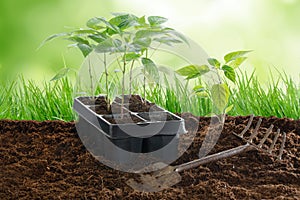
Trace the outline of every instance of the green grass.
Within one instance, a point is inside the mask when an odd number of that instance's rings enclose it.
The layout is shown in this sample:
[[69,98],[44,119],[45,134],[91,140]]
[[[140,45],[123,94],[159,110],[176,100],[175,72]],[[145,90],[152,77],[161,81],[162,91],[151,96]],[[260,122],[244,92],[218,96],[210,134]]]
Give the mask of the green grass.
[[264,89],[253,72],[249,77],[244,73],[240,73],[237,83],[239,90],[232,90],[233,95],[232,96],[231,103],[235,105],[233,109],[229,114],[232,115],[246,115],[252,113],[258,116],[276,116],[281,118],[286,117],[290,118],[299,119],[300,117],[300,85],[296,85],[291,78],[290,78],[285,74],[281,75],[276,81],[271,75],[271,82]]
[[17,79],[17,80],[4,85],[2,85],[0,92],[0,119],[27,120],[36,120],[40,121],[47,120],[60,120],[69,121],[73,120],[75,116],[72,111],[73,88],[70,82],[66,77],[56,82],[44,82],[42,86],[39,87],[35,82],[31,81],[26,81],[21,77]]
[[[73,96],[75,90],[73,84],[66,78],[51,82],[45,81],[41,87],[33,81],[25,81],[21,76],[14,81],[4,84],[0,84],[0,119],[29,120],[36,120],[40,121],[47,120],[56,120],[73,121],[76,117],[72,110]],[[254,73],[249,76],[245,73],[239,73],[237,81],[237,87],[231,89],[231,96],[229,105],[233,104],[234,108],[227,114],[234,116],[252,114],[262,116],[276,116],[281,118],[285,117],[299,119],[300,117],[300,86],[295,84],[292,79],[285,75],[280,76],[277,80],[271,79],[266,88],[260,84]],[[209,114],[212,106],[209,99],[205,99],[190,95],[187,85],[176,79],[174,86],[168,85],[168,80],[165,80],[165,87],[156,86],[151,90],[147,90],[146,95],[148,99],[167,109],[172,112],[191,112],[196,115],[201,116],[205,116]],[[143,94],[137,86],[134,89],[135,93]],[[99,87],[95,93],[102,93]]]
[[[276,81],[271,75],[271,81],[265,86],[260,84],[260,83],[254,72],[249,76],[245,73],[240,72],[238,75],[236,86],[230,89],[231,97],[228,105],[234,105],[233,109],[228,114],[232,116],[236,116],[253,114],[257,116],[275,116],[281,118],[288,117],[286,118],[300,119],[300,85],[297,86],[295,82],[285,74],[281,75]],[[191,112],[198,116],[205,116],[211,113],[212,106],[210,100],[196,97],[197,96],[189,96],[188,89],[179,84],[175,88],[166,90],[167,94],[161,95],[162,92],[158,92],[150,93],[147,98],[151,100],[173,112]],[[161,96],[166,96],[166,98],[162,100]]]

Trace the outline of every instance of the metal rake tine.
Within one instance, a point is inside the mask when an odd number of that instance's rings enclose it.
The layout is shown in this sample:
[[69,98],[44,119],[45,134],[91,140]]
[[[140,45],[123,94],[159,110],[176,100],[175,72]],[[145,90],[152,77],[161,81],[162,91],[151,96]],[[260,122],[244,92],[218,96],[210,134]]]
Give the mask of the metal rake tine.
[[273,140],[272,141],[271,145],[266,149],[262,149],[263,145],[269,137],[272,132],[274,125],[272,124],[267,130],[263,137],[259,142],[259,144],[255,145],[257,144],[253,143],[253,139],[259,134],[259,130],[263,119],[259,118],[257,123],[252,133],[249,137],[248,139],[247,139],[243,137],[245,133],[249,130],[253,120],[254,115],[251,115],[250,120],[249,120],[247,125],[243,131],[240,134],[232,133],[237,136],[243,140],[247,142],[247,144],[251,145],[251,146],[256,148],[257,150],[264,151],[276,157],[277,157],[278,160],[281,160],[282,158],[283,153],[285,145],[286,139],[286,133],[283,133],[283,137],[282,141],[280,145],[279,154],[276,154],[272,153],[278,140],[280,133],[280,129],[277,129],[277,131]]
[[275,145],[278,139],[280,133],[280,129],[277,129],[277,133],[276,133],[271,145],[268,150],[268,153],[271,153],[274,148]]
[[250,118],[247,125],[243,131],[238,135],[239,137],[243,138],[243,136],[249,129],[253,121],[254,116],[253,113],[250,117]]
[[282,158],[282,156],[285,144],[286,140],[286,134],[287,133],[283,132],[283,140],[281,144],[281,146],[279,152],[278,159],[281,160]]
[[260,127],[262,120],[263,119],[259,118],[259,121],[258,121],[253,133],[251,135],[248,141],[251,143],[252,143],[252,140],[257,136],[258,132],[258,130]]
[[264,143],[271,133],[274,126],[275,125],[271,125],[267,131],[265,135],[261,141],[260,142],[258,146],[260,149]]

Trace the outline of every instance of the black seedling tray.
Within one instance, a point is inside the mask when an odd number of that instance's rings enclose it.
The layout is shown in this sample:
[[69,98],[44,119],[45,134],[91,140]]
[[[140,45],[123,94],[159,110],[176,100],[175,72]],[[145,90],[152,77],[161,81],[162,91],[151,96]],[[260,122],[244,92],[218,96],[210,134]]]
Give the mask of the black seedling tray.
[[[130,111],[128,104],[123,105],[124,115],[133,117],[140,122],[135,123],[135,122],[115,124],[112,123],[107,119],[114,118],[117,123],[121,116],[120,114],[104,115],[100,115],[95,112],[95,106],[92,101],[85,100],[92,97],[79,97],[74,99],[73,109],[79,114],[79,123],[80,130],[76,130],[83,132],[88,131],[89,133],[98,134],[106,138],[119,148],[120,148],[129,152],[138,153],[148,153],[156,151],[168,145],[172,140],[176,140],[176,143],[172,142],[171,150],[174,154],[178,153],[178,142],[179,138],[178,135],[186,133],[184,122],[182,118],[156,105],[155,106],[155,111],[151,112],[143,112],[139,113]],[[110,151],[110,153],[104,155],[112,159],[117,159],[126,162],[130,162],[127,158],[118,154],[118,152],[113,152],[109,149],[105,149],[105,144],[103,144],[99,147],[101,152]],[[167,160],[172,156],[165,154],[166,155],[161,155],[163,160]],[[120,103],[114,102],[116,104],[121,105]]]
[[[76,112],[80,115],[86,117],[84,118],[100,128],[105,132],[107,136],[113,139],[118,139],[130,137],[134,136],[143,138],[150,137],[154,135],[176,135],[180,131],[181,133],[185,133],[184,120],[178,116],[164,109],[159,107],[163,111],[156,111],[147,113],[143,112],[142,113],[132,112],[126,108],[126,105],[124,105],[124,115],[130,115],[140,119],[140,122],[136,123],[133,122],[124,124],[113,124],[109,122],[106,118],[111,117],[117,120],[121,118],[119,113],[111,115],[100,115],[94,112],[95,105],[91,105],[85,104],[81,101],[82,97],[77,97],[79,98],[75,98],[73,107]],[[157,132],[158,128],[160,130]],[[95,121],[97,118],[97,122]]]

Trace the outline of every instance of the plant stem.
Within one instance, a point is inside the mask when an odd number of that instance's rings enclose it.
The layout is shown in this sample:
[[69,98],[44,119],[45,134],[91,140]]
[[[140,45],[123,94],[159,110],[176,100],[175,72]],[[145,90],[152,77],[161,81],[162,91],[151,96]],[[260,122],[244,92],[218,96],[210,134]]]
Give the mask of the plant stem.
[[109,92],[108,83],[108,74],[109,76],[107,68],[106,54],[104,52],[104,60],[103,60],[105,71],[105,79],[106,95],[107,111],[109,111],[110,105],[110,101],[108,96]]
[[93,78],[91,68],[90,58],[89,60],[89,71],[90,81],[91,87],[90,85],[91,89],[90,87],[91,91],[92,99],[94,101],[95,100],[94,93],[93,82]]
[[[144,103],[146,106],[146,77],[145,73],[146,71],[144,66],[144,75],[143,79],[144,77],[143,84],[143,90],[144,94],[143,95],[144,99]],[[146,49],[146,58],[148,58],[148,49]]]
[[214,69],[216,69],[219,82],[220,85],[222,82],[220,75],[220,70],[216,68]]
[[145,81],[146,83],[146,78],[144,74],[144,78],[143,82],[144,80],[143,88],[144,92],[143,90],[144,104],[146,104],[146,100],[145,102],[146,96],[146,86]]
[[132,93],[132,72],[135,60],[133,60],[131,65],[130,72],[129,88],[129,95],[133,94]]
[[125,91],[125,80],[126,64],[126,58],[125,54],[126,56],[126,50],[123,57],[123,62],[122,77],[122,96],[121,111],[121,116],[123,119],[123,113],[124,115],[123,110],[124,103],[125,93],[124,95]]

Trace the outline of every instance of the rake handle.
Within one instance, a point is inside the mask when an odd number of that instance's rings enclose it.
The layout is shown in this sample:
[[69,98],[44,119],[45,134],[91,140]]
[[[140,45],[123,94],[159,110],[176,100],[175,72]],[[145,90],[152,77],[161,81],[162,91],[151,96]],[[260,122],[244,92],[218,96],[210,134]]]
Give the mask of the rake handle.
[[243,152],[249,151],[249,150],[253,148],[250,144],[247,143],[247,144],[240,146],[214,154],[198,159],[182,164],[175,167],[175,171],[178,172],[182,172],[182,171],[197,167],[201,165],[209,163],[215,161],[225,158],[231,157],[239,154]]

